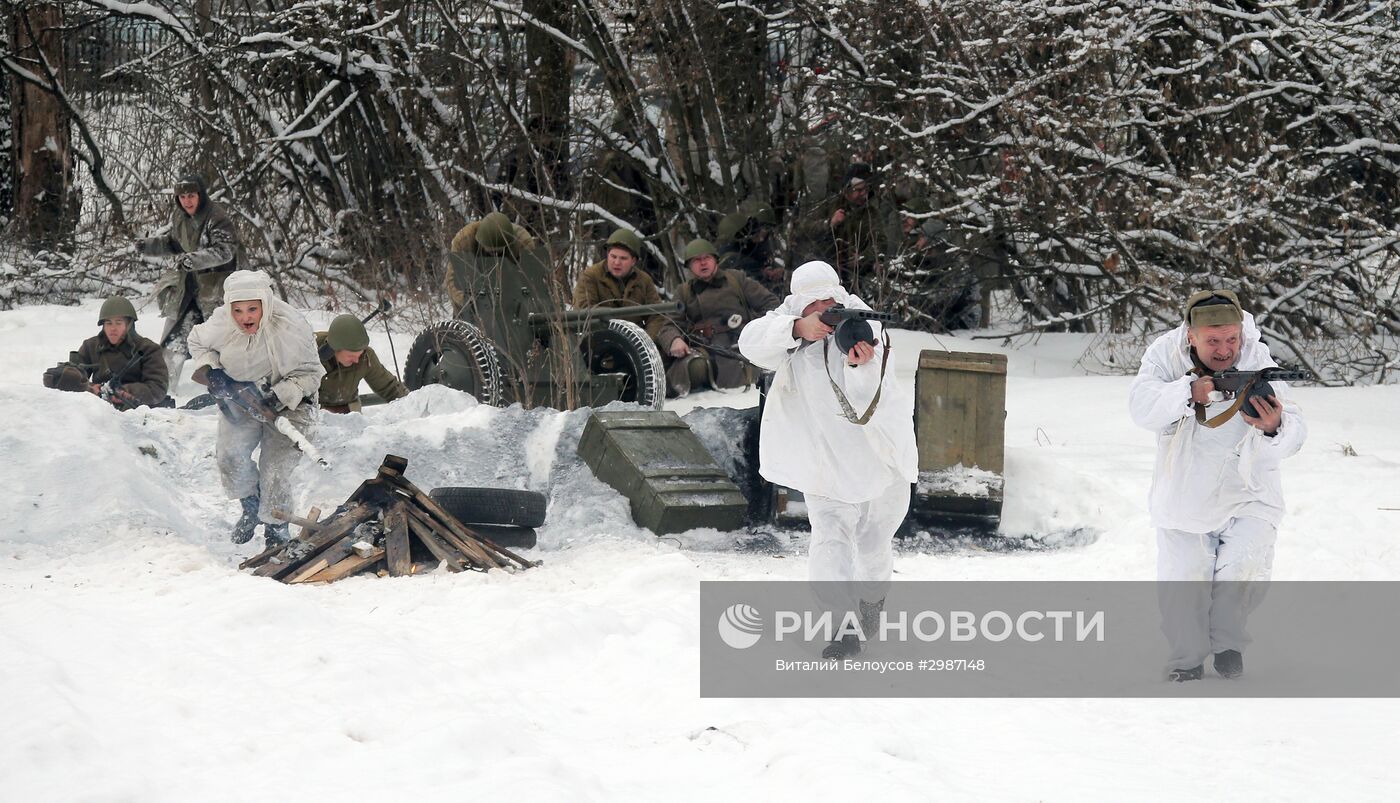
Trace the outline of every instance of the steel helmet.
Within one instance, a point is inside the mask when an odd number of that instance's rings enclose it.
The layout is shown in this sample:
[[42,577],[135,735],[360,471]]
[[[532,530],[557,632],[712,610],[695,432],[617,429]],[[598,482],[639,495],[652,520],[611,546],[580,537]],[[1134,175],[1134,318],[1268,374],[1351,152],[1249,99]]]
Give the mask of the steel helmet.
[[354,352],[364,350],[369,344],[369,336],[363,323],[355,315],[343,314],[334,318],[328,329],[327,336],[327,342],[333,350]]
[[514,245],[517,239],[515,228],[507,216],[500,212],[492,212],[484,217],[476,231],[475,235],[476,243],[480,249],[489,253],[499,253]]
[[608,237],[605,244],[605,251],[614,246],[619,246],[626,249],[635,257],[641,257],[641,241],[637,234],[627,229],[619,228]]
[[103,302],[99,314],[99,325],[107,320],[118,317],[125,317],[133,322],[137,320],[136,310],[129,300],[121,296],[111,296]]

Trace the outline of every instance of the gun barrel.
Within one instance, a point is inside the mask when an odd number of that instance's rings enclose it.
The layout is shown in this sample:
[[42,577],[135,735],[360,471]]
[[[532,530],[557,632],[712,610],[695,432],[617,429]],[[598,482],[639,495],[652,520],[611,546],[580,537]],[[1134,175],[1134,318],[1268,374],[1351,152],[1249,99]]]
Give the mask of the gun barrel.
[[1281,381],[1285,382],[1300,381],[1311,381],[1315,377],[1308,371],[1275,368],[1267,368],[1253,371],[1226,370],[1219,373],[1213,379],[1215,385],[1220,391],[1235,392],[1257,377],[1259,381]]
[[893,313],[881,312],[870,310],[850,308],[833,308],[821,314],[821,320],[831,326],[843,320],[857,319],[881,322],[897,322],[898,318]]
[[596,307],[580,310],[567,310],[556,313],[529,313],[527,320],[532,327],[544,328],[556,323],[573,324],[592,320],[605,321],[617,318],[624,318],[654,315],[673,315],[681,312],[682,306],[679,302],[627,306],[623,307]]

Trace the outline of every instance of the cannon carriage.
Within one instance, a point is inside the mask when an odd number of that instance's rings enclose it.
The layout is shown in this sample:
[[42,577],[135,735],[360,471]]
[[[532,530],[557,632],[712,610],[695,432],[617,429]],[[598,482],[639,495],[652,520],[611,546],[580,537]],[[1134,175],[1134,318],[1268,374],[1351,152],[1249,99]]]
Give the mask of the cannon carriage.
[[456,286],[463,289],[464,300],[453,319],[432,324],[416,338],[406,360],[404,383],[412,390],[430,384],[441,384],[470,393],[483,403],[501,407],[520,402],[524,407],[547,406],[559,409],[600,406],[613,401],[633,402],[650,409],[661,409],[666,394],[662,358],[647,332],[629,318],[675,314],[681,306],[676,303],[581,310],[566,310],[567,290],[556,284],[545,247],[495,255],[475,252],[452,252],[450,258]]

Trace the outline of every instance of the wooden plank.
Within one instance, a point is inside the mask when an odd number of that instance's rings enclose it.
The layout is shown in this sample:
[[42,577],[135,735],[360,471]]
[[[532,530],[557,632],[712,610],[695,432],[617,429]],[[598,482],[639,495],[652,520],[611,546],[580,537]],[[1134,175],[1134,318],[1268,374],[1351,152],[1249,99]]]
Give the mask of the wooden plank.
[[322,511],[319,507],[313,506],[309,511],[306,517],[308,524],[303,524],[299,535],[306,535],[316,527]]
[[308,534],[313,530],[320,513],[320,508],[312,507],[308,515],[308,519],[304,520],[283,511],[275,510],[268,511],[274,518],[295,523],[305,522],[297,538],[269,547],[239,564],[238,569],[256,568],[265,564],[273,557],[291,545],[292,541],[298,539],[305,541]]
[[354,554],[353,544],[359,537],[352,533],[345,536],[314,559],[305,563],[294,572],[289,574],[283,581],[290,584],[306,582],[314,575]]
[[954,421],[956,438],[955,443],[957,462],[967,467],[975,461],[976,427],[975,409],[977,388],[976,375],[965,372],[950,371],[945,373],[947,378],[952,409],[956,411]]
[[985,353],[946,351],[927,349],[920,352],[918,368],[1000,374],[1006,374],[1007,359],[1005,355]]
[[385,556],[385,549],[381,547],[376,547],[365,555],[353,554],[333,565],[321,571],[307,581],[312,583],[325,582],[333,582],[358,573],[370,567]]
[[386,454],[381,463],[381,470],[388,469],[393,470],[396,474],[401,475],[405,472],[408,464],[407,458],[390,454]]
[[396,577],[410,575],[412,564],[410,553],[408,524],[404,511],[405,502],[399,502],[390,508],[384,519],[386,534],[385,540],[388,570],[390,575]]
[[271,516],[281,521],[297,525],[305,529],[315,529],[322,524],[316,520],[319,518],[320,508],[313,507],[306,518],[300,517],[285,511],[273,509],[268,512]]
[[976,428],[976,438],[974,446],[974,464],[980,468],[1000,474],[1004,471],[1005,403],[1005,377],[983,374],[978,383],[975,414]]
[[404,507],[408,514],[420,525],[430,530],[439,538],[462,554],[465,560],[477,568],[485,569],[497,567],[497,562],[485,552],[481,546],[461,537],[449,528],[435,521],[430,514],[409,503],[405,503]]
[[486,551],[455,517],[448,513],[426,494],[405,478],[399,477],[388,480],[397,490],[408,498],[404,509],[414,516],[420,518],[421,523],[435,530],[446,530],[454,536],[453,542],[463,553],[467,560],[483,569],[493,568],[503,566],[505,562]]
[[467,562],[465,558],[453,548],[445,543],[425,525],[413,517],[409,517],[408,523],[410,531],[441,561],[452,571],[460,571],[464,569]]
[[[478,542],[487,546],[493,551],[508,560],[517,562],[522,568],[528,568],[536,564],[517,555],[513,552],[473,533],[454,516],[447,512],[433,500],[406,480],[399,480],[395,481],[406,492],[410,493],[421,508],[431,514],[435,519],[449,528],[460,538]],[[495,561],[498,566],[506,565],[500,561]]]
[[[508,561],[515,561],[524,569],[538,564],[523,558],[511,551],[475,534],[410,481],[402,477],[385,477],[385,481],[397,488],[399,492],[407,496],[434,519],[457,535],[459,539],[468,542],[476,542],[489,548],[488,556],[492,550],[499,556],[492,561],[499,567],[504,567]],[[415,509],[410,505],[409,510]]]
[[314,559],[323,551],[331,546],[361,523],[378,513],[377,508],[357,503],[323,523],[313,534],[311,538],[306,540],[294,539],[298,542],[310,545],[307,553],[299,559],[285,563],[268,563],[255,570],[254,574],[279,580]]
[[920,359],[919,369],[927,369],[946,370],[960,372],[996,374],[1005,375],[1006,371],[1005,364],[1000,364],[981,362],[964,362],[952,360],[938,360]]

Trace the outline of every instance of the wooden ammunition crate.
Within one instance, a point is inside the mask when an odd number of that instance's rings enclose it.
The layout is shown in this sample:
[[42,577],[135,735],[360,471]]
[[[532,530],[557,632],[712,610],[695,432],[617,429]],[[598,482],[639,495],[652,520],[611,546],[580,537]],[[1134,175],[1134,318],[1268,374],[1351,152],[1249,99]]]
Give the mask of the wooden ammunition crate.
[[916,380],[915,423],[919,457],[919,481],[915,491],[914,512],[924,518],[975,517],[999,519],[1003,495],[1006,359],[1005,355],[925,350],[920,355]]
[[743,526],[748,504],[743,495],[686,424],[672,411],[594,412],[586,424],[577,451],[598,478],[629,499],[634,522],[660,535],[704,527],[727,531]]

